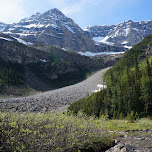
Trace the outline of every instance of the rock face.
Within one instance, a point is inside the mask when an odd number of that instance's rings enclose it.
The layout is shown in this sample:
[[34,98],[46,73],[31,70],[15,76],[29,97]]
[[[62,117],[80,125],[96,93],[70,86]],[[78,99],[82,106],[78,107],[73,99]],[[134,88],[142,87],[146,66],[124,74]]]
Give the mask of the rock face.
[[129,21],[125,21],[116,25],[104,26],[93,26],[82,29],[89,35],[93,38],[94,37],[105,37],[100,40],[105,43],[110,42],[116,45],[122,46],[122,45],[129,48],[135,45],[140,42],[143,38],[151,34],[152,34],[152,20],[150,21],[144,21],[134,22],[131,20],[127,20]]
[[83,28],[83,29],[86,33],[92,37],[106,37],[112,29],[115,29],[113,28],[117,25],[109,25],[111,26],[103,25],[104,26],[100,25],[102,26],[98,25],[94,25],[96,26],[91,26]]
[[0,30],[4,33],[12,36],[17,38],[20,41],[24,40],[26,43],[30,44],[34,43],[35,44],[42,44],[59,46],[59,47],[78,52],[84,52],[88,51],[93,52],[114,51],[122,51],[126,50],[122,47],[119,47],[111,46],[104,44],[97,44],[92,40],[90,36],[83,31],[73,20],[67,17],[61,12],[57,9],[56,8],[48,11],[42,14],[38,13],[28,18],[23,19],[18,23],[13,24],[6,26],[8,27],[2,26],[6,28],[1,28],[0,24]]

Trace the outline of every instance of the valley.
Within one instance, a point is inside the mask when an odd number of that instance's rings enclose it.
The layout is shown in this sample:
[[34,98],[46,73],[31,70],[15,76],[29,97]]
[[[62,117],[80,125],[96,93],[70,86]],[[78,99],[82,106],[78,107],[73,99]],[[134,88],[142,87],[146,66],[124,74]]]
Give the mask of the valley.
[[152,34],[152,20],[146,21],[136,21],[128,20],[117,24],[107,25],[94,25],[83,28],[78,25],[75,21],[56,8],[40,13],[36,13],[15,23],[7,24],[0,22],[0,151],[5,152],[11,151],[20,152],[28,151],[35,152],[114,152],[151,152],[152,130]]
[[103,84],[102,75],[110,68],[105,68],[107,69],[103,69],[90,76],[90,77],[83,81],[74,85],[69,86],[54,90],[45,92],[43,93],[38,93],[38,95],[33,95],[28,97],[14,98],[0,99],[0,108],[1,110],[14,109],[15,111],[24,112],[45,112],[49,111],[56,112],[62,110],[62,108],[66,108],[68,106],[73,102],[79,99],[81,99],[87,96],[92,94],[97,88],[98,83],[99,84]]

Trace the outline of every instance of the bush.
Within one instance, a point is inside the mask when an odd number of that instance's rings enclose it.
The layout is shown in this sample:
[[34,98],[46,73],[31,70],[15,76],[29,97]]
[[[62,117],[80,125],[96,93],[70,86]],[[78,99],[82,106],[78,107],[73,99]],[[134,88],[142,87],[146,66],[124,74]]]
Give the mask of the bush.
[[98,151],[105,150],[113,145],[113,141],[109,134],[104,131],[102,121],[96,120],[92,118],[87,118],[87,120],[80,115],[76,117],[72,116],[69,116],[65,114],[57,114],[55,115],[50,113],[44,114],[30,114],[32,113],[27,114],[9,113],[8,112],[4,113],[0,112],[0,134],[1,140],[0,147],[2,151],[25,151],[23,152],[30,151],[34,151],[41,152],[45,151],[56,152],[78,152],[78,150],[83,152],[86,151]]
[[139,116],[137,112],[136,113],[133,111],[132,110],[130,114],[128,113],[126,118],[129,122],[133,123],[134,122],[138,119],[139,119]]

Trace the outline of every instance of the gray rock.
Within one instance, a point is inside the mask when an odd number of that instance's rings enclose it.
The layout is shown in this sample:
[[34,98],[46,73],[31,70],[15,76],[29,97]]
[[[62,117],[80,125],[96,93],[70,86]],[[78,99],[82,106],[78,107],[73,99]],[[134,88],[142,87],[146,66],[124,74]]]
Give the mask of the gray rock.
[[142,132],[148,132],[150,130],[148,129],[143,129]]
[[107,152],[128,152],[130,151],[126,148],[128,147],[124,147],[126,146],[122,143],[118,143],[117,145],[113,147],[106,151]]

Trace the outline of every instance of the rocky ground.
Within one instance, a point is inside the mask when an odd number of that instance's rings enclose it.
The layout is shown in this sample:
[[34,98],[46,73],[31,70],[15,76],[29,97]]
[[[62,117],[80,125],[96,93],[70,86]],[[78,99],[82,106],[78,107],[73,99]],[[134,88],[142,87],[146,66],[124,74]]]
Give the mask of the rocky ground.
[[151,131],[147,129],[142,129],[144,130],[136,130],[127,132],[120,138],[119,138],[121,142],[125,144],[125,145],[128,149],[129,151],[142,152],[152,152],[152,133]]
[[106,151],[107,152],[152,152],[152,134],[151,130],[147,129],[144,129],[140,130],[130,130],[123,132],[124,131],[120,132],[117,132],[121,135],[117,137],[115,141],[115,146]]
[[92,94],[97,87],[98,84],[103,84],[103,82],[102,77],[104,73],[108,68],[98,71],[87,79],[81,82],[74,85],[73,85],[58,89],[42,93],[39,93],[39,94],[26,97],[18,98],[14,98],[0,99],[0,109],[14,109],[14,111],[29,112],[41,112],[50,111],[54,112],[56,111],[60,111],[64,109],[71,103],[75,101],[85,97],[88,94]]

